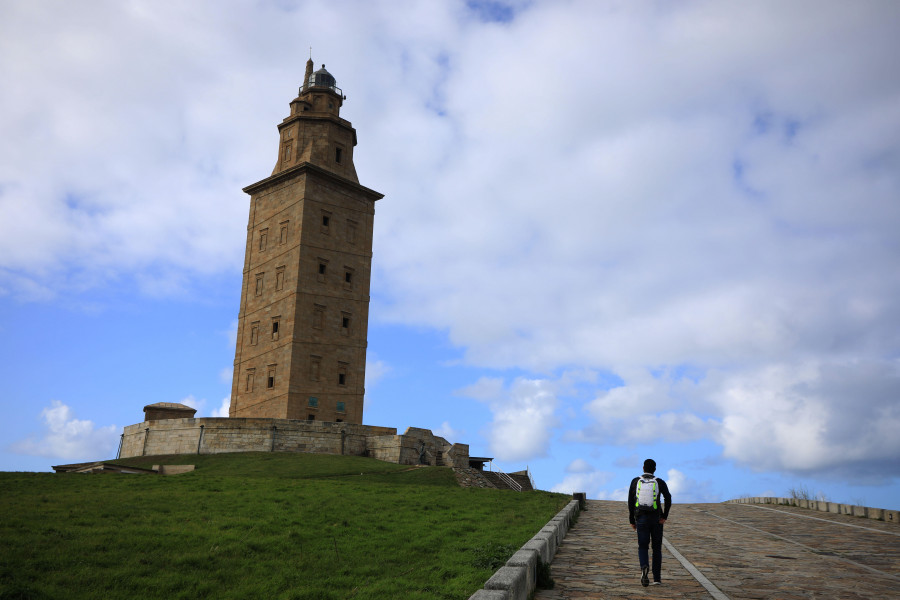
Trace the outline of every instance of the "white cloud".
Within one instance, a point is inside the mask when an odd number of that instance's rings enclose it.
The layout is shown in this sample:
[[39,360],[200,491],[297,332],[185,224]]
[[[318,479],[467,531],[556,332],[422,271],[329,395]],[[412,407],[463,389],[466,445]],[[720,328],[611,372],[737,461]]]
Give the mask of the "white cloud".
[[115,425],[96,427],[92,421],[77,419],[70,407],[55,399],[51,405],[40,412],[44,430],[37,438],[33,436],[14,443],[9,448],[15,453],[76,461],[99,460],[113,458],[118,444],[120,431]]
[[448,421],[444,421],[441,426],[431,431],[435,434],[453,443],[464,438],[465,434],[465,430],[458,430],[453,428]]
[[220,406],[212,412],[211,417],[229,417],[230,401],[231,400],[230,395],[222,399]]
[[370,399],[369,392],[386,376],[392,372],[392,367],[385,361],[379,359],[372,353],[368,351],[366,359],[365,380],[365,401],[369,403]]
[[[689,477],[681,471],[673,468],[668,470],[666,474],[665,480],[673,500],[673,504],[678,503],[719,502],[724,499],[719,495],[711,491],[711,482],[707,481],[698,481]],[[738,498],[738,494],[734,493],[726,499]]]
[[575,474],[590,473],[596,470],[588,462],[580,458],[575,459],[566,467],[565,472]]
[[224,367],[219,373],[219,378],[221,382],[231,385],[233,379],[233,375],[234,371],[233,367]]
[[197,399],[192,394],[180,400],[180,403],[195,409],[199,413],[206,403],[206,399]]
[[488,441],[491,452],[501,461],[519,461],[545,455],[549,446],[552,430],[558,423],[554,413],[558,405],[557,392],[558,384],[547,380],[535,380],[518,377],[506,388],[502,379],[484,377],[456,393],[487,403],[494,417],[488,428]]
[[[571,471],[567,469],[568,474],[558,483],[552,486],[550,491],[558,493],[571,494],[577,492],[582,492],[586,493],[588,498],[595,499],[614,499],[608,497],[602,487],[612,480],[613,474],[608,472],[600,471],[590,468],[589,470],[575,471]],[[583,467],[580,464],[578,468]]]
[[724,456],[757,470],[781,470],[797,473],[835,475],[850,479],[876,481],[880,478],[900,475],[896,459],[900,454],[900,438],[893,433],[900,427],[900,371],[896,362],[853,361],[824,363],[809,361],[801,364],[769,366],[750,372],[712,377],[710,395],[721,405],[724,416],[717,440],[722,444]]

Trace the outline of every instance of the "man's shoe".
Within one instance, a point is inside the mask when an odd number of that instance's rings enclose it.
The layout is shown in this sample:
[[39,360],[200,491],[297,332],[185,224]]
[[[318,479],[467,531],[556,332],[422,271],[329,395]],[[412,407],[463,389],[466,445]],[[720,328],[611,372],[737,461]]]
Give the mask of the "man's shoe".
[[650,585],[661,585],[661,581],[655,580],[651,582]]
[[649,579],[648,574],[649,568],[648,566],[644,566],[643,568],[642,566],[641,582],[642,586],[647,587],[649,584]]

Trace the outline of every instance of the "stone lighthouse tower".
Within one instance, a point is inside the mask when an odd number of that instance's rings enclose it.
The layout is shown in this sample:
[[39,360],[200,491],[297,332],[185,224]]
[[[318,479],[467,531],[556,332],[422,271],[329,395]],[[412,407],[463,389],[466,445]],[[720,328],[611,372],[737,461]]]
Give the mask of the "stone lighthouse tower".
[[272,175],[243,189],[251,195],[230,412],[230,417],[281,418],[362,424],[374,206],[383,195],[359,184],[352,156],[358,139],[352,124],[339,116],[344,97],[333,76],[323,67],[315,72],[310,59],[299,94],[290,104],[290,115],[279,124],[278,157]]

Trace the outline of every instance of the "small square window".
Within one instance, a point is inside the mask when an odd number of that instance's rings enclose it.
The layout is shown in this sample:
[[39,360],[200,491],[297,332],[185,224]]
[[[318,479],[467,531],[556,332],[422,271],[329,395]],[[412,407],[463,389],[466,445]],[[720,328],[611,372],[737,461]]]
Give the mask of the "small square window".
[[318,269],[318,274],[323,275],[325,275],[326,271],[326,264],[320,263]]
[[292,147],[290,143],[284,145],[283,156],[283,162],[289,162],[291,158]]
[[288,239],[288,223],[287,221],[280,224],[280,235],[279,244],[283,244],[287,243]]
[[263,292],[264,286],[264,273],[256,274],[256,279],[255,296],[261,296]]
[[251,324],[251,336],[250,341],[251,345],[256,345],[258,342],[259,326],[259,322],[255,322]]
[[335,162],[339,164],[342,162],[342,148],[336,146],[335,151]]
[[283,290],[284,284],[284,275],[285,267],[277,267],[276,274],[276,290]]
[[330,226],[331,212],[323,210],[321,218],[321,232],[327,235],[330,233]]
[[351,283],[352,281],[352,273],[348,271],[346,272],[345,273],[345,282],[347,283]]
[[322,329],[324,324],[325,310],[325,306],[315,305],[313,313],[313,320],[312,324],[313,328],[318,329]]
[[245,392],[253,392],[253,384],[255,372],[255,369],[247,369],[245,377]]
[[308,402],[308,406],[314,408],[318,407],[318,398],[316,397],[309,397]]
[[272,340],[279,340],[279,323],[280,317],[275,317],[272,321]]
[[346,374],[344,373],[339,373],[338,378],[338,384],[341,385],[346,385]]
[[307,418],[308,421],[314,421],[315,419],[315,415],[313,414],[309,414]]
[[329,227],[330,219],[330,217],[326,215],[323,215],[322,219],[322,223],[323,227]]
[[270,365],[267,370],[267,388],[272,390],[275,386],[275,377],[276,371],[274,365]]
[[336,403],[336,408],[337,412],[344,413],[345,411],[345,403],[346,402],[340,401]]

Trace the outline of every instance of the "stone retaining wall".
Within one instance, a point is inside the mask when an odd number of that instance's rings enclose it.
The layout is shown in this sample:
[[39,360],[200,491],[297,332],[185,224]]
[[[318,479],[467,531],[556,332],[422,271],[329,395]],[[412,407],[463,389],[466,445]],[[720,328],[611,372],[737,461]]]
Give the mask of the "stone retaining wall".
[[791,498],[765,497],[749,497],[730,500],[726,503],[757,504],[767,504],[793,506],[824,512],[854,516],[887,522],[898,523],[898,511],[893,510],[852,505],[823,501]]
[[541,562],[549,565],[555,556],[556,551],[579,514],[579,500],[573,500],[555,516],[541,530],[507,561],[485,584],[483,589],[470,596],[469,600],[526,600],[531,597],[536,588],[538,567]]
[[396,428],[361,425],[342,422],[308,421],[283,419],[247,418],[182,418],[150,421],[124,427],[119,458],[164,455],[207,454],[234,452],[291,452],[367,456],[399,464],[442,464],[453,467],[468,467],[468,444],[452,444],[426,429],[410,428],[402,435],[397,435]]

